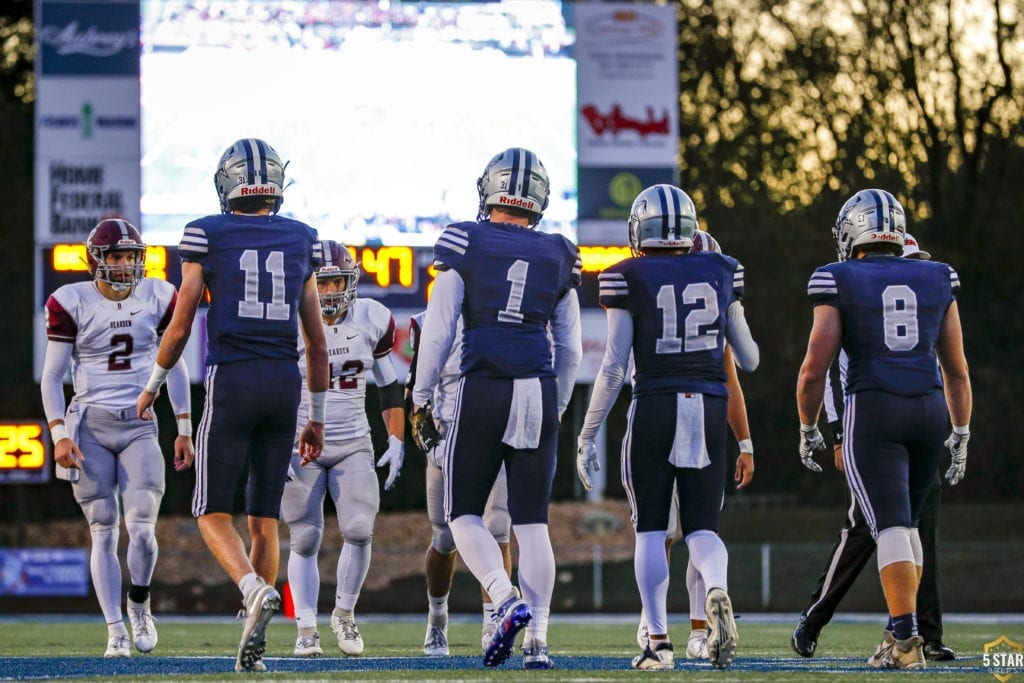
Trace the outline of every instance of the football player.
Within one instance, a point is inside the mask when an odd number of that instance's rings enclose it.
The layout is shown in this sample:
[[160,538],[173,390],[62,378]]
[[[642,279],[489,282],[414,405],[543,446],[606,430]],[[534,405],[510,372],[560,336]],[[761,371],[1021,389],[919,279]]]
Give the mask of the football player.
[[595,438],[622,385],[631,354],[634,360],[633,396],[629,411],[623,454],[622,473],[636,533],[635,571],[649,633],[649,645],[632,662],[636,669],[667,670],[674,668],[674,651],[667,634],[666,604],[669,572],[665,548],[673,488],[678,489],[680,526],[695,566],[707,587],[708,657],[713,666],[725,669],[733,660],[738,639],[727,586],[727,550],[716,532],[725,486],[725,434],[728,410],[725,361],[727,343],[741,369],[755,370],[760,352],[751,336],[740,301],[744,292],[743,267],[733,258],[711,251],[690,254],[697,229],[696,207],[686,193],[672,185],[656,185],[643,190],[633,202],[628,225],[633,257],[610,267],[599,275],[599,299],[608,314],[608,342],[579,439],[578,471],[585,487],[596,458]]
[[[321,259],[316,269],[316,281],[328,351],[330,375],[323,453],[315,462],[301,468],[297,447],[292,457],[292,476],[286,485],[280,511],[290,533],[288,575],[294,602],[298,635],[294,651],[297,656],[319,656],[323,654],[317,629],[317,605],[320,583],[318,556],[324,532],[324,498],[330,492],[344,543],[337,562],[335,606],[329,623],[343,654],[353,656],[363,654],[364,646],[353,612],[370,565],[372,533],[380,501],[369,422],[365,407],[367,371],[371,371],[379,391],[382,416],[388,435],[388,448],[376,466],[390,468],[384,489],[390,489],[400,474],[404,453],[404,413],[402,392],[390,354],[395,338],[395,321],[390,311],[378,301],[357,298],[358,267],[348,249],[333,240],[320,242]],[[309,402],[304,398],[299,409],[299,425],[309,416]],[[299,339],[300,359],[306,349]]]
[[917,633],[916,601],[924,555],[918,527],[922,506],[937,477],[948,417],[952,419],[953,431],[946,441],[954,460],[945,477],[953,485],[965,475],[972,395],[956,299],[960,286],[956,272],[945,263],[899,258],[905,242],[906,220],[902,205],[887,191],[873,189],[858,191],[841,208],[833,232],[841,261],[817,269],[808,283],[808,294],[814,307],[814,322],[797,385],[797,402],[801,422],[800,455],[805,467],[820,472],[812,453],[825,447],[816,425],[823,398],[827,369],[841,347],[848,359],[841,455],[846,478],[877,547],[877,563],[890,617],[880,645],[868,662],[872,668],[919,669],[926,667],[922,638]]
[[[815,653],[820,632],[831,620],[839,604],[875,551],[875,544],[863,515],[853,497],[843,528],[826,561],[823,572],[791,638],[791,645],[795,652],[805,657],[812,657]],[[923,569],[917,595],[919,632],[924,640],[923,648],[926,660],[933,661],[955,660],[955,652],[943,643],[941,603],[938,586],[938,556],[936,552],[936,542],[941,486],[938,476],[921,510],[919,531],[924,555]],[[835,467],[842,473],[842,422],[844,383],[848,366],[847,355],[841,350],[827,372],[824,408],[832,435]],[[902,257],[929,260],[930,253],[921,249],[916,239],[909,232],[905,234]]]
[[[725,355],[726,385],[728,392],[728,423],[738,443],[739,455],[735,464],[734,479],[737,489],[743,489],[752,482],[754,471],[753,449],[743,392],[731,351],[726,347]],[[688,596],[691,629],[685,652],[687,659],[708,659],[707,640],[707,620],[705,610],[706,591],[703,580],[690,557],[687,564],[685,579]],[[666,554],[670,556],[671,545],[682,538],[678,512],[679,508],[678,492],[674,490],[666,539]],[[721,246],[711,234],[697,229],[693,239],[694,243],[689,253],[705,251],[722,252]],[[637,633],[637,641],[642,650],[649,648],[649,631],[646,621],[646,616],[642,611]],[[585,477],[589,481],[589,473],[584,472]]]
[[[58,477],[71,481],[73,493],[89,524],[92,543],[90,565],[92,582],[109,631],[105,657],[130,657],[130,646],[122,615],[121,598],[122,572],[117,553],[121,508],[129,538],[126,561],[130,579],[126,605],[135,646],[141,652],[151,652],[159,640],[151,610],[150,584],[158,555],[155,527],[165,486],[164,464],[155,422],[140,420],[132,403],[149,376],[158,343],[171,318],[178,298],[174,286],[163,280],[144,277],[146,247],[137,228],[123,219],[106,219],[97,224],[86,240],[87,263],[93,280],[61,286],[48,299],[45,307],[48,343],[41,378],[42,399],[51,434]],[[193,459],[189,377],[184,361],[179,360],[169,368],[168,389],[179,432],[174,444],[174,466],[179,472],[191,466]],[[65,412],[63,381],[70,365],[75,394]]]
[[[454,578],[456,549],[445,515],[443,502],[445,486],[441,457],[444,449],[443,438],[450,432],[460,374],[463,323],[460,315],[457,324],[452,349],[433,393],[430,410],[422,410],[419,419],[431,421],[423,429],[432,429],[437,433],[424,439],[418,434],[413,435],[427,457],[426,482],[427,513],[432,525],[432,540],[425,556],[425,571],[429,609],[427,629],[423,649],[427,656],[444,656],[449,654],[447,633],[448,613],[448,598]],[[507,480],[502,466],[485,506],[483,520],[500,548],[505,569],[511,576],[511,553],[510,544],[511,520],[508,511]],[[421,312],[410,319],[410,338],[414,352],[406,385],[410,397],[415,383],[419,344],[425,312]],[[483,606],[482,648],[486,651],[497,626],[493,601],[481,587]]]
[[[552,668],[546,635],[555,577],[555,562],[548,532],[547,515],[555,467],[559,418],[567,406],[582,353],[578,295],[581,266],[577,247],[563,237],[535,230],[549,199],[548,172],[533,151],[511,147],[491,158],[478,181],[479,208],[477,221],[449,224],[433,248],[437,274],[424,322],[413,396],[414,416],[431,398],[450,355],[460,314],[464,321],[461,373],[452,425],[442,455],[446,487],[445,510],[459,555],[497,606],[498,626],[484,656],[485,667],[498,666],[508,658],[519,632],[530,624],[523,642],[525,668]],[[481,518],[502,464],[506,472],[511,523],[519,546],[519,576],[524,598],[511,583],[498,545]]]
[[[282,604],[275,585],[279,562],[278,517],[295,434],[302,381],[297,364],[296,340],[300,327],[305,341],[310,414],[299,440],[300,459],[304,465],[318,458],[322,449],[328,379],[326,343],[312,263],[316,231],[302,222],[277,215],[283,201],[286,165],[272,147],[258,138],[243,138],[225,149],[213,177],[222,212],[188,223],[178,249],[183,261],[179,304],[160,345],[150,380],[135,402],[139,417],[153,419],[150,407],[170,368],[175,365],[186,345],[200,300],[208,292],[206,398],[196,446],[197,473],[192,510],[208,548],[240,590],[246,616],[236,661],[236,671],[265,671],[266,626]],[[247,467],[250,475],[246,505],[251,546],[249,553],[232,522],[236,490]]]

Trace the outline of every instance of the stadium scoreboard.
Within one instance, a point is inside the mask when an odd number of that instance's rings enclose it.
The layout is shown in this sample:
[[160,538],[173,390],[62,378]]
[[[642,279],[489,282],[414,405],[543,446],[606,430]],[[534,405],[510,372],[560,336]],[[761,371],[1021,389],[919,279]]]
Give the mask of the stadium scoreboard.
[[43,423],[36,421],[0,421],[0,484],[45,483],[50,480],[51,462],[50,441]]

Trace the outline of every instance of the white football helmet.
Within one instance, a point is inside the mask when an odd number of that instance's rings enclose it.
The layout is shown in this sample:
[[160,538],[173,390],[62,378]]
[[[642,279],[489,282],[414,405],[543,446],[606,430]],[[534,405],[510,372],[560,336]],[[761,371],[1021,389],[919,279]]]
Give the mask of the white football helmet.
[[837,244],[837,251],[840,262],[850,258],[855,247],[868,244],[883,243],[893,244],[902,247],[904,243],[906,228],[906,219],[903,207],[888,191],[877,189],[866,189],[858,192],[848,199],[840,210],[832,232]]
[[904,241],[902,257],[921,260],[930,260],[931,256],[930,252],[921,249],[916,239],[907,231],[904,236]]
[[534,213],[535,217],[530,224],[536,226],[548,204],[550,189],[549,178],[545,168],[535,153],[523,148],[508,148],[495,156],[489,162],[477,182],[479,200],[478,221],[487,216],[493,206],[518,208]]
[[315,271],[318,283],[334,278],[339,278],[343,280],[344,287],[339,291],[331,293],[321,293],[319,297],[323,318],[334,318],[347,311],[357,296],[357,285],[360,273],[360,268],[347,248],[333,240],[323,240],[314,247]]
[[278,212],[282,203],[285,184],[285,169],[287,165],[269,144],[257,138],[245,138],[237,141],[224,151],[218,163],[214,178],[216,188],[223,213],[230,213],[230,200],[241,197],[252,196],[265,196],[277,198],[272,212]]
[[693,201],[683,190],[668,184],[657,184],[643,190],[633,201],[628,221],[630,243],[633,254],[638,255],[645,249],[657,248],[674,249],[689,249],[693,247],[695,234],[698,229],[696,210]]

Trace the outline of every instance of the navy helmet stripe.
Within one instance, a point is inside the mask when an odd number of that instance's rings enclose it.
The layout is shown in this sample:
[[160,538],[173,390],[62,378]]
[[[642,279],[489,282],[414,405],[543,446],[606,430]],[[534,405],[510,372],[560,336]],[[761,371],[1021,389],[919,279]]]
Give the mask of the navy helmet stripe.
[[884,231],[888,231],[888,227],[885,217],[885,213],[888,203],[883,194],[875,190],[870,190],[870,194],[875,201],[876,213],[876,223],[877,229]]
[[663,239],[668,239],[669,226],[668,203],[668,199],[664,188],[659,186],[656,190],[659,200],[662,222],[662,226],[661,235]]
[[256,139],[255,141],[259,154],[261,183],[268,183],[267,152],[266,145],[262,140]]
[[532,175],[532,163],[533,157],[532,153],[526,152],[524,155],[524,168],[522,188],[521,196],[525,198],[529,198],[529,188]]
[[254,152],[250,139],[246,139],[241,141],[245,149],[246,155],[246,182],[251,185],[255,183]]
[[675,236],[677,239],[682,237],[682,229],[681,225],[682,215],[681,217],[682,211],[680,203],[680,197],[678,192],[670,191],[673,207]]
[[520,158],[520,149],[512,149],[512,166],[509,180],[510,186],[508,190],[510,194],[515,195],[515,191],[518,181],[521,161]]

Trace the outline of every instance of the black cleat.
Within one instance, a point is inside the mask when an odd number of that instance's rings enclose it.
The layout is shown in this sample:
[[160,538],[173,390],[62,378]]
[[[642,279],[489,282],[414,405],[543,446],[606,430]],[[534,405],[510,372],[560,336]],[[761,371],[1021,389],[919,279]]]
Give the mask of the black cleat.
[[805,622],[805,618],[801,617],[799,622],[791,637],[791,647],[798,655],[808,658],[813,657],[815,652],[819,633],[817,630],[812,630]]
[[945,645],[940,641],[929,641],[923,644],[924,655],[926,660],[931,661],[954,661],[956,658],[955,653],[952,649]]

